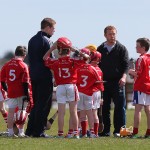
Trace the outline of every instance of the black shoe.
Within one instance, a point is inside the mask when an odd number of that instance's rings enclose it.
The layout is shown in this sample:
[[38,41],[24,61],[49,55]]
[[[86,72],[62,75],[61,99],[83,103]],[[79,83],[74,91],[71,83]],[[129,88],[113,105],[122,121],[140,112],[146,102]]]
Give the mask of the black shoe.
[[45,138],[52,138],[52,136],[45,134],[47,133],[43,133],[39,136]]
[[109,137],[110,135],[110,133],[105,133],[101,132],[103,133],[98,133],[99,137]]

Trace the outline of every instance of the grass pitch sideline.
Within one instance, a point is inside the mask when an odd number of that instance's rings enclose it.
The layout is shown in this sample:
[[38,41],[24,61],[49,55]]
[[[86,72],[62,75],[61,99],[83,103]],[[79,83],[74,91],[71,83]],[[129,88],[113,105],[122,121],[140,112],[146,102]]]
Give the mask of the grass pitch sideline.
[[[53,139],[55,138],[50,139],[38,138],[17,139],[13,139],[4,137],[0,137],[0,150],[51,150],[60,150],[58,149],[65,150],[91,150],[89,149],[96,150],[117,150],[121,149],[126,150],[134,149],[138,150],[145,149],[143,150],[149,149],[150,139],[137,139],[119,138],[115,138],[113,136],[109,137],[103,137],[96,139],[69,139]],[[146,118],[144,112],[142,112],[142,118],[139,130],[139,134],[143,135],[145,134],[146,126]],[[133,125],[133,118],[134,110],[127,110],[127,127]],[[51,128],[52,129],[47,131],[47,134],[53,135],[57,135],[57,118]],[[68,127],[68,120],[69,116],[67,110],[65,118],[65,122],[64,133],[67,133]],[[0,131],[5,131],[6,127],[2,117],[0,115]],[[50,114],[50,117],[56,110],[53,109]],[[113,127],[111,129],[113,132]]]

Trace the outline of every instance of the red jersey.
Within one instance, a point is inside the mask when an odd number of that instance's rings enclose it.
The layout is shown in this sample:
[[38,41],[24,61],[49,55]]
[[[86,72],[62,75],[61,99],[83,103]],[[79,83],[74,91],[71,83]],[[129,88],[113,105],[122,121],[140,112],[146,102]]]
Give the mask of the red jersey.
[[[93,91],[95,92],[100,91],[104,91],[104,87],[103,82],[96,84],[95,85]],[[103,74],[101,70],[98,66],[94,66],[101,80],[102,81],[103,81]]]
[[100,81],[101,81],[101,79],[96,70],[91,64],[85,64],[77,70],[78,79],[77,81],[77,85],[79,92],[83,93],[87,95],[92,96],[92,95],[94,91],[95,86],[97,83],[95,82]]
[[78,60],[68,57],[70,56],[64,56],[66,57],[62,57],[57,59],[53,59],[49,58],[45,61],[45,65],[49,68],[53,70],[55,81],[57,85],[68,84],[76,84],[77,80],[77,69],[83,64],[83,60]]
[[137,59],[135,68],[138,76],[135,80],[134,86],[134,90],[136,91],[140,91],[147,94],[150,94],[150,54],[144,54],[142,55]]
[[24,90],[22,82],[23,83],[29,83],[29,75],[28,66],[21,60],[23,59],[18,58],[14,58],[12,59],[3,66],[1,72],[1,80],[2,82],[6,82],[6,83],[8,87],[8,97],[11,98],[16,98],[22,96],[24,96]]

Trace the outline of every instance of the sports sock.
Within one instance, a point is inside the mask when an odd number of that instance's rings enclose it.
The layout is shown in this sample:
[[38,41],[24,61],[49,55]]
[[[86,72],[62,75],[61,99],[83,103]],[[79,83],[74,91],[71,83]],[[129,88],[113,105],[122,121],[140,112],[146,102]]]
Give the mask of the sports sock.
[[87,132],[87,123],[88,125],[87,121],[83,121],[81,122],[82,132],[82,136],[84,136]]
[[68,134],[73,134],[73,129],[69,129]]
[[24,133],[24,129],[19,129],[19,133],[22,134],[20,133]]
[[58,131],[58,136],[63,136],[63,131]]
[[147,129],[146,134],[146,135],[150,135],[150,129]]
[[138,134],[138,128],[135,128],[134,126],[133,133],[134,134]]
[[94,129],[95,135],[99,135],[98,134],[99,123],[94,123]]
[[13,128],[9,129],[8,130],[8,131],[10,135],[14,134]]
[[73,131],[74,135],[78,135],[78,130],[75,130]]

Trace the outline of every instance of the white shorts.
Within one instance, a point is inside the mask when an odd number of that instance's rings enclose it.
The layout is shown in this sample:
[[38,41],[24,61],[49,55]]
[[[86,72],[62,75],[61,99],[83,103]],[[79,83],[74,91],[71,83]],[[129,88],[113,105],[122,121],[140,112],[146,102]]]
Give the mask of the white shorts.
[[[17,108],[22,109],[23,101],[24,96],[16,98],[11,98],[7,100],[7,104],[8,108],[14,108],[19,107]],[[24,109],[25,110],[27,106],[27,102],[24,102],[23,110]]]
[[60,103],[65,104],[66,102],[77,101],[79,100],[79,95],[77,87],[75,84],[65,84],[63,85],[58,85],[56,89],[56,95],[57,103]]
[[0,101],[4,101],[4,97],[1,90],[0,91]]
[[93,96],[93,109],[97,109],[100,108],[100,104],[101,96],[101,92],[99,91],[95,92],[94,92],[92,96]]
[[79,93],[80,101],[78,101],[78,103],[77,107],[78,111],[85,110],[89,110],[93,108],[93,100],[92,96],[87,95],[80,92]]
[[144,106],[150,105],[150,95],[139,91],[134,91],[133,94],[133,104],[137,104],[146,105]]

